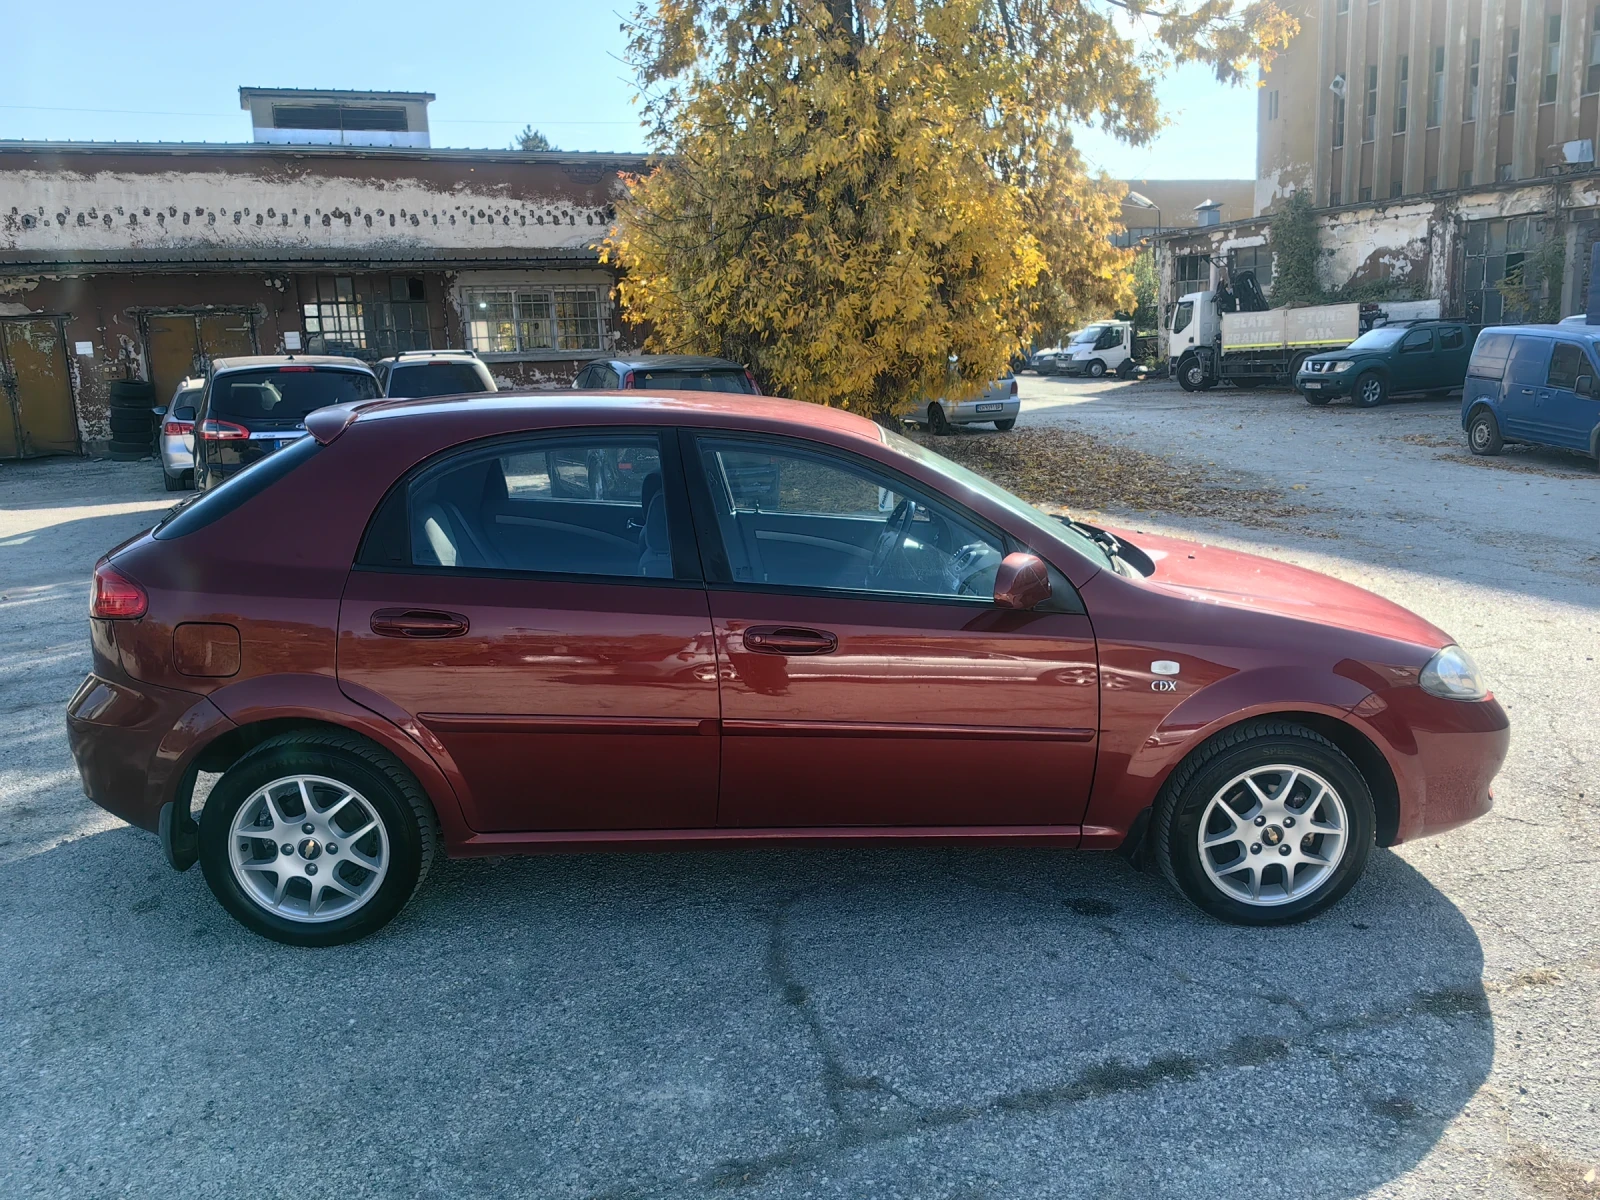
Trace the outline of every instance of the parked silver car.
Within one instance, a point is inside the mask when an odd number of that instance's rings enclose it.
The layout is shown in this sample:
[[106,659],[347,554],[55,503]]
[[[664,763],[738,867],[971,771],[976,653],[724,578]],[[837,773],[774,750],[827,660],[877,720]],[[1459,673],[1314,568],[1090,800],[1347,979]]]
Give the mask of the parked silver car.
[[942,398],[931,401],[926,408],[925,422],[930,431],[937,435],[949,433],[954,426],[978,424],[992,422],[996,429],[1003,432],[1013,428],[1020,410],[1017,380],[1008,375],[991,383],[985,392],[973,398],[959,402],[952,402]]
[[186,378],[179,383],[169,404],[154,409],[161,423],[157,439],[166,490],[170,492],[188,490],[194,486],[194,421],[205,383],[204,378]]

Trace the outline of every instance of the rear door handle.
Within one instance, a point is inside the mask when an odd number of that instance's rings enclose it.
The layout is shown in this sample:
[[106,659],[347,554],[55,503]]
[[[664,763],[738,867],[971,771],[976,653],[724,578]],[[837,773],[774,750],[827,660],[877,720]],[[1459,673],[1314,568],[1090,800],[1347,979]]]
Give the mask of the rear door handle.
[[829,654],[837,650],[838,637],[830,632],[801,627],[767,625],[750,627],[742,633],[743,646],[748,652],[796,656]]
[[401,608],[389,608],[375,611],[370,620],[371,631],[381,636],[414,639],[438,639],[464,636],[470,628],[468,619],[462,615],[443,611]]

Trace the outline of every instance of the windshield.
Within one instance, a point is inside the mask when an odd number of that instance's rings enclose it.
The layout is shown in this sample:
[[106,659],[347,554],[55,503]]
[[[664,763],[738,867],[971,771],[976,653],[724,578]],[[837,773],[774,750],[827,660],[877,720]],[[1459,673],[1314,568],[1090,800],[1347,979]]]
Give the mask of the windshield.
[[885,429],[883,433],[885,444],[935,470],[952,482],[982,496],[1032,525],[1055,541],[1064,543],[1098,566],[1113,566],[1110,555],[1091,538],[1008,492],[991,481],[895,432]]
[[1095,325],[1087,328],[1074,336],[1072,344],[1092,343],[1096,340],[1106,327],[1101,325]]
[[379,395],[376,379],[368,373],[347,370],[289,367],[229,372],[213,381],[208,415],[233,420],[255,420],[277,422],[301,422],[309,412],[325,406],[375,398]]
[[727,370],[697,370],[668,369],[664,370],[639,371],[635,373],[635,386],[643,389],[697,391],[744,394],[755,394],[755,389],[743,371]]
[[397,365],[392,369],[387,394],[392,397],[420,398],[484,392],[489,391],[476,367],[471,363],[437,360],[417,364]]
[[1354,350],[1375,349],[1386,349],[1394,346],[1407,331],[1403,328],[1379,327],[1362,335],[1347,348]]

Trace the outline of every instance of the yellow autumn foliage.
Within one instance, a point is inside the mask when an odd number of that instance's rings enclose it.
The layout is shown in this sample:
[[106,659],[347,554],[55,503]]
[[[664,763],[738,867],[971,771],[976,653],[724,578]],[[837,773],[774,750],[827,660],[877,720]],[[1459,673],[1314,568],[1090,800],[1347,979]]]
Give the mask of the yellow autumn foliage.
[[935,396],[978,392],[1038,330],[1067,328],[1076,312],[1127,304],[1129,255],[1108,241],[1120,218],[1121,185],[1088,176],[1067,132],[1070,123],[1093,120],[1136,142],[1158,127],[1153,82],[1163,63],[1205,58],[1226,81],[1286,39],[1293,26],[1266,0],[1237,14],[1225,0],[1163,10],[1141,45],[1122,33],[1104,8],[1070,0],[659,0],[641,5],[631,24],[630,56],[642,82],[657,159],[652,171],[630,179],[603,256],[624,270],[618,291],[625,318],[643,328],[651,351],[719,354],[752,366],[767,391],[882,416]]

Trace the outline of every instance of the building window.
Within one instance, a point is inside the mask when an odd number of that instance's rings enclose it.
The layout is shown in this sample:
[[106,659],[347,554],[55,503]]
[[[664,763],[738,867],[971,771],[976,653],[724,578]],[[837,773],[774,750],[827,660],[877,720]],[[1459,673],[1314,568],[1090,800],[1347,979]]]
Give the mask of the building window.
[[1336,15],[1347,15],[1349,11],[1349,0],[1336,0]]
[[405,351],[432,349],[424,281],[416,276],[320,276],[315,278],[316,301],[304,304],[302,313],[308,353],[348,355],[373,360]]
[[1516,107],[1518,65],[1519,57],[1520,29],[1513,28],[1507,31],[1503,94],[1501,111],[1505,113],[1514,112]]
[[511,353],[543,350],[593,352],[603,349],[601,294],[594,288],[471,288],[463,290],[468,346],[482,353]]
[[1210,284],[1210,263],[1207,255],[1183,254],[1176,258],[1176,283],[1181,287],[1185,285],[1199,285],[1202,290]]
[[1275,89],[1271,91],[1267,94],[1267,120],[1278,120],[1279,112],[1279,91]]
[[1516,323],[1529,320],[1533,312],[1543,301],[1543,295],[1527,297],[1529,310],[1511,306],[1500,289],[1502,284],[1515,285],[1520,281],[1526,254],[1544,233],[1544,221],[1541,217],[1526,216],[1514,218],[1468,222],[1465,229],[1463,291],[1467,322],[1474,324]]
[[1339,190],[1334,189],[1330,191],[1329,204],[1330,207],[1338,207],[1342,202],[1342,195]]
[[1439,187],[1439,180],[1437,175],[1432,175],[1425,178],[1424,191],[1430,193],[1437,191]]
[[1444,97],[1445,47],[1441,45],[1432,48],[1432,64],[1427,123],[1427,127],[1436,128],[1442,124],[1442,113]]
[[1346,105],[1344,96],[1336,94],[1333,105],[1333,116],[1332,149],[1341,149],[1345,143]]
[[1513,164],[1509,162],[1496,164],[1495,175],[1496,182],[1509,182],[1513,181]]
[[1541,83],[1540,104],[1554,103],[1556,99],[1560,64],[1560,49],[1561,19],[1559,15],[1549,15],[1547,19],[1547,34],[1544,52],[1543,77]]
[[1600,6],[1596,6],[1592,13],[1588,60],[1584,88],[1586,94],[1600,92]]
[[1359,188],[1358,196],[1359,202],[1370,202],[1372,198],[1372,188],[1369,186]]
[[1367,67],[1366,89],[1363,110],[1363,129],[1362,140],[1369,143],[1375,139],[1378,80],[1378,67],[1374,64]]
[[1465,102],[1463,112],[1463,123],[1474,122],[1478,113],[1480,73],[1480,39],[1475,38],[1470,41],[1468,60],[1466,86],[1464,90]]
[[1390,198],[1397,198],[1401,197],[1403,190],[1403,181],[1397,178],[1391,182]]
[[1462,188],[1468,188],[1472,186],[1472,172],[1469,168],[1460,172],[1459,186]]
[[1264,294],[1270,295],[1273,276],[1273,257],[1270,247],[1264,245],[1232,249],[1229,254],[1230,278],[1236,279],[1241,271],[1251,271]]
[[1398,58],[1396,85],[1396,100],[1394,133],[1405,133],[1407,128],[1409,85],[1408,75],[1409,71],[1409,56],[1403,55]]

